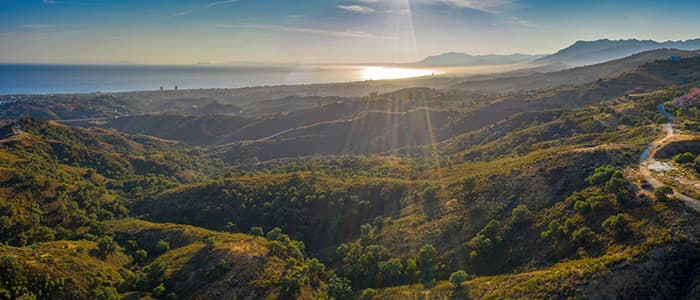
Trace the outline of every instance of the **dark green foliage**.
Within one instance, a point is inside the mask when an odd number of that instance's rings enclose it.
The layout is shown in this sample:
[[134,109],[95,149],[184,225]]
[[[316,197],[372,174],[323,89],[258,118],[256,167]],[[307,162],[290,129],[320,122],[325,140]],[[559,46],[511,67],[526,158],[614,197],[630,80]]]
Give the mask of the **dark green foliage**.
[[663,186],[656,188],[654,191],[654,197],[655,197],[657,201],[665,202],[669,200],[669,196],[674,194],[672,193],[674,193],[672,188],[668,186]]
[[262,227],[251,227],[250,230],[250,234],[258,236],[263,236],[265,235],[263,231]]
[[160,252],[161,254],[167,252],[170,248],[170,243],[167,243],[169,242],[163,240],[159,240],[156,245],[156,248],[159,254]]
[[572,232],[571,237],[571,241],[575,244],[579,246],[584,247],[591,245],[595,241],[596,235],[589,227],[585,226]]
[[514,223],[522,223],[528,221],[530,221],[532,217],[532,213],[528,207],[527,205],[521,204],[514,208],[511,213],[512,219]]
[[152,293],[154,297],[159,298],[165,292],[165,288],[163,284],[162,283],[153,288]]
[[97,290],[95,293],[95,298],[98,300],[117,300],[121,299],[121,298],[118,291],[115,287],[109,286]]
[[470,279],[470,277],[468,273],[467,273],[463,270],[459,270],[457,271],[452,273],[449,278],[450,282],[452,282],[455,286],[460,287],[461,283],[469,279]]
[[605,183],[609,180],[614,177],[623,178],[623,174],[615,168],[611,166],[603,166],[596,169],[594,174],[588,177],[586,180],[590,185],[599,185]]
[[360,299],[363,300],[370,300],[374,299],[375,293],[376,295],[376,290],[369,288],[364,290],[363,290],[360,295]]
[[435,262],[437,251],[433,245],[428,244],[424,246],[419,250],[416,262],[419,273],[419,277],[422,282],[430,282],[435,280],[435,276],[434,272]]
[[679,154],[673,157],[673,161],[680,164],[685,164],[693,162],[695,158],[695,155],[689,152],[684,152],[686,153]]
[[135,251],[133,257],[135,262],[137,263],[141,263],[145,262],[148,258],[148,254],[146,250],[142,249],[138,249],[140,250]]
[[345,278],[339,277],[334,274],[328,281],[328,293],[331,298],[336,298],[334,299],[339,300],[350,299],[352,292],[352,288],[349,280]]
[[630,224],[632,220],[631,216],[627,214],[618,214],[608,218],[602,223],[602,227],[606,232],[612,236],[617,239],[622,239],[631,232]]
[[100,238],[98,242],[98,246],[97,253],[100,257],[105,258],[109,255],[110,255],[116,252],[118,246],[117,244],[112,237],[108,236],[103,236],[105,237]]

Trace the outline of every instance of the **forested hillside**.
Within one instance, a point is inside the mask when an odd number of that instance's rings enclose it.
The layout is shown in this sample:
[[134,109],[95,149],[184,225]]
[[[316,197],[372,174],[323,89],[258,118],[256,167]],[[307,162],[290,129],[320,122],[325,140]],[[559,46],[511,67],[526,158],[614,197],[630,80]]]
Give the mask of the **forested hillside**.
[[[700,57],[675,62],[664,60],[642,64],[631,71],[585,83],[503,93],[477,93],[456,89],[410,88],[355,97],[299,97],[300,109],[283,113],[294,99],[268,100],[256,107],[240,103],[235,114],[184,113],[174,108],[187,106],[179,98],[167,114],[144,114],[78,122],[79,127],[27,118],[3,121],[0,130],[0,299],[482,299],[615,298],[694,299],[700,297],[700,258],[697,213],[669,193],[649,188],[639,174],[640,156],[671,119],[658,107],[700,85]],[[690,135],[698,116],[686,108],[675,111]]]

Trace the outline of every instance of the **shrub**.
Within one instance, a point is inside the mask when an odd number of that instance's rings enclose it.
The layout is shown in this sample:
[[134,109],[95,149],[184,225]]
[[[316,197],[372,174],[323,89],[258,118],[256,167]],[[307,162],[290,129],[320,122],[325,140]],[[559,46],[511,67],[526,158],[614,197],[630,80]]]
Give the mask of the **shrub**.
[[460,287],[461,283],[469,279],[470,277],[464,270],[460,270],[455,272],[454,272],[450,275],[449,280],[455,285]]
[[376,290],[369,288],[364,290],[363,290],[360,297],[361,300],[372,300],[376,294]]
[[685,152],[685,153],[677,155],[673,157],[673,161],[680,164],[686,164],[694,161],[695,157],[696,156],[689,152]]
[[250,234],[253,235],[260,236],[264,236],[264,233],[262,227],[251,227],[250,230]]
[[163,253],[167,252],[170,248],[170,244],[167,241],[161,240],[160,239],[157,243],[156,248],[158,252],[162,254]]
[[98,255],[103,258],[106,258],[107,256],[115,253],[117,248],[117,244],[113,239],[112,237],[108,236],[103,236],[105,237],[100,238],[98,242]]
[[153,288],[152,292],[153,296],[157,298],[161,296],[165,291],[165,287],[164,286],[161,282],[159,285],[154,288]]
[[627,214],[617,214],[619,215],[612,216],[606,219],[602,224],[602,228],[609,234],[618,239],[621,239],[631,231],[630,229],[631,217]]
[[532,216],[531,212],[527,206],[523,204],[516,206],[512,211],[512,218],[514,223],[521,223],[530,220]]
[[560,236],[564,233],[563,232],[562,226],[560,222],[556,220],[551,220],[548,225],[548,229],[542,232],[541,235],[542,238],[546,238],[552,236],[556,236],[554,237]]
[[669,195],[673,195],[673,190],[671,187],[667,186],[662,186],[657,188],[656,188],[654,192],[654,195],[657,201],[661,201],[664,202],[669,200]]
[[137,263],[141,263],[146,261],[148,256],[148,255],[147,251],[143,249],[138,249],[140,250],[135,251],[134,256],[134,261]]
[[331,298],[338,300],[349,299],[352,293],[352,288],[349,280],[345,278],[339,277],[337,275],[333,275],[328,282],[328,293]]
[[583,247],[590,245],[594,240],[595,238],[595,234],[589,227],[585,226],[574,231],[571,235],[571,241],[577,245]]

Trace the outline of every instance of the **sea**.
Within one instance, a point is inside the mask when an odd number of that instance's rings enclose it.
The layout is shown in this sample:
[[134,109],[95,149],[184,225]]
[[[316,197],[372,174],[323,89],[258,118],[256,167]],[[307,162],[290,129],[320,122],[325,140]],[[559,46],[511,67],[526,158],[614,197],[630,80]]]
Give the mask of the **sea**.
[[119,65],[67,65],[45,64],[0,64],[0,95],[21,94],[52,94],[75,93],[113,92],[159,90],[162,86],[164,90],[181,89],[228,88],[236,88],[254,86],[350,82],[358,81],[415,77],[435,74],[430,70],[375,66],[341,65],[201,65],[175,66]]

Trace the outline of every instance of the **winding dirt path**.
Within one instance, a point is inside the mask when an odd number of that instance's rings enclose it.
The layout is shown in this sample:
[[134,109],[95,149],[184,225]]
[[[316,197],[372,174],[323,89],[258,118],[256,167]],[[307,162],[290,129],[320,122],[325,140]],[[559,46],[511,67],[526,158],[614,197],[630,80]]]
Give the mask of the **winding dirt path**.
[[[655,189],[665,185],[655,178],[649,166],[659,162],[655,158],[656,152],[678,136],[674,133],[673,122],[675,122],[675,117],[666,111],[662,104],[658,108],[660,113],[670,118],[672,122],[667,123],[662,126],[663,130],[666,134],[662,137],[651,142],[646,150],[641,154],[639,166],[642,182],[646,182],[651,188]],[[683,202],[690,208],[700,213],[700,201],[684,194],[680,193],[675,189],[672,197]]]

